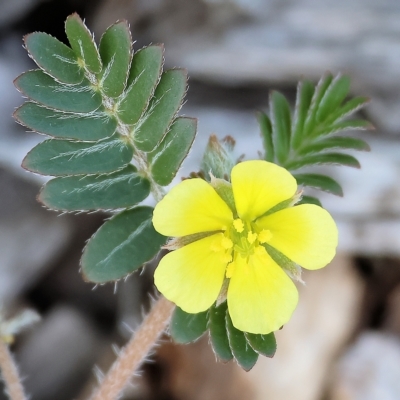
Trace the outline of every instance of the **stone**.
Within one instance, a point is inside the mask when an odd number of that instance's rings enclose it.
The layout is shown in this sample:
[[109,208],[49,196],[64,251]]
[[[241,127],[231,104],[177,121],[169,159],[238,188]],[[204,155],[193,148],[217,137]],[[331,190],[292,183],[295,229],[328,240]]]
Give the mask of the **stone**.
[[23,341],[17,349],[16,357],[23,377],[26,391],[33,398],[44,400],[65,400],[75,397],[78,393],[82,385],[91,375],[93,366],[98,357],[102,353],[104,343],[91,323],[75,309],[65,306],[60,306],[51,310],[47,315],[43,315],[43,320]]
[[330,386],[329,400],[396,400],[400,398],[400,341],[398,337],[386,333],[367,331],[360,335],[339,360],[334,377]]

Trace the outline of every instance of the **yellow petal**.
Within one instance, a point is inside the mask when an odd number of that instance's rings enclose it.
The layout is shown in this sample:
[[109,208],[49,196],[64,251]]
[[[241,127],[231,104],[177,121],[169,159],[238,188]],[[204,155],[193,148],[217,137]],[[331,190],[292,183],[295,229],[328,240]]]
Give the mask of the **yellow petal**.
[[334,257],[338,241],[338,233],[336,225],[334,221],[328,212],[322,208],[315,205],[304,204],[276,212],[257,221],[258,226],[271,231],[272,237],[267,243],[278,250],[290,259],[304,268],[313,270],[321,268],[327,265]]
[[226,262],[223,262],[222,252],[212,252],[210,248],[218,235],[222,241],[223,234],[217,234],[192,243],[168,254],[162,258],[155,272],[154,278],[156,287],[165,297],[176,304],[186,312],[191,313],[197,313],[207,310],[217,298],[222,286],[224,278],[226,266]]
[[260,216],[277,204],[290,198],[294,195],[297,189],[297,184],[295,179],[287,170],[272,163],[260,160],[248,161],[237,164],[232,170],[231,176],[232,182],[232,186],[237,210],[240,217],[251,221]]
[[234,326],[238,329],[247,332],[258,334],[266,334],[279,329],[289,320],[298,302],[298,293],[296,288],[292,281],[285,273],[271,258],[265,251],[257,252],[251,257],[248,265],[244,258],[238,257],[235,264],[235,270],[229,284],[227,297],[229,312]]
[[166,236],[183,236],[201,232],[221,230],[227,228],[232,222],[233,218],[232,213],[228,206],[208,183],[201,179],[189,179],[180,183],[171,190],[156,206],[153,215],[153,225],[158,232]]

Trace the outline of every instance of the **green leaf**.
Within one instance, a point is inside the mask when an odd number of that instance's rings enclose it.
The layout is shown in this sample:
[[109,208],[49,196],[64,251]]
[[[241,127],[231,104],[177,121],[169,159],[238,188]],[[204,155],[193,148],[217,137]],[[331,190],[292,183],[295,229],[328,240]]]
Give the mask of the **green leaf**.
[[118,106],[118,114],[121,121],[127,124],[136,124],[148,105],[158,81],[162,71],[163,57],[164,46],[160,45],[154,45],[140,50],[133,56],[132,63],[128,80],[128,87],[123,97]]
[[31,102],[26,102],[14,112],[14,118],[23,125],[37,132],[51,136],[57,137],[90,141],[95,141],[112,136],[116,129],[117,123],[115,119],[108,116],[107,114],[100,112],[85,114],[78,114],[62,112],[43,107]]
[[210,340],[214,351],[220,360],[227,362],[233,358],[227,334],[226,323],[227,305],[226,301],[217,307],[215,304],[210,308],[209,313],[209,322]]
[[370,151],[369,145],[364,141],[360,139],[351,137],[330,137],[321,139],[303,147],[298,150],[298,154],[301,155],[316,153],[326,150],[337,149],[342,149],[344,150],[349,149],[361,151]]
[[298,185],[302,185],[315,188],[341,197],[343,196],[343,191],[340,185],[333,179],[327,176],[318,174],[297,174],[293,175],[297,181]]
[[21,74],[14,82],[17,89],[31,99],[48,107],[57,109],[63,111],[87,113],[98,109],[102,103],[102,99],[100,93],[94,92],[86,78],[82,83],[75,85],[71,85],[61,84],[53,79],[52,77],[41,70],[33,70]]
[[273,135],[273,141],[277,159],[280,163],[284,163],[288,156],[290,149],[291,120],[290,107],[285,97],[281,93],[273,92],[270,99],[271,116]]
[[265,153],[265,160],[272,162],[274,161],[274,149],[272,135],[272,125],[270,120],[268,116],[262,112],[257,113],[257,117],[260,127],[262,137],[263,141],[263,145]]
[[293,148],[298,148],[302,143],[304,126],[307,115],[314,93],[314,87],[312,83],[307,80],[299,82],[297,89],[296,102],[294,119],[292,127],[292,142]]
[[113,97],[117,97],[124,91],[127,80],[131,59],[132,40],[128,24],[126,21],[119,21],[108,28],[101,38],[99,50],[104,66],[104,72],[102,73],[101,82],[104,93],[108,96]]
[[112,210],[134,206],[148,196],[150,192],[150,185],[149,181],[137,174],[134,166],[130,165],[122,170],[106,175],[72,176],[56,178],[49,181],[42,189],[38,198],[44,205],[51,209],[64,211],[95,210]]
[[258,359],[258,355],[252,348],[249,344],[246,339],[245,333],[235,328],[232,323],[229,313],[227,311],[226,318],[226,323],[228,335],[229,343],[233,354],[236,360],[241,367],[246,371],[251,370],[256,363]]
[[245,334],[248,342],[253,349],[253,350],[262,355],[272,358],[275,354],[277,347],[276,340],[274,334],[272,333],[266,335],[246,333]]
[[111,172],[115,171],[124,167],[131,161],[133,154],[133,148],[118,137],[114,137],[97,143],[77,142],[51,139],[40,143],[29,152],[23,161],[22,166],[26,169],[44,175],[62,176],[63,175],[96,174]]
[[339,121],[361,109],[369,103],[370,99],[366,97],[355,97],[355,98],[348,100],[344,105],[340,107],[336,110],[332,110],[331,115],[327,118],[326,123],[331,124]]
[[101,283],[118,280],[132,273],[154,257],[165,242],[166,238],[155,231],[152,222],[152,215],[153,209],[150,207],[137,207],[132,209],[121,212],[104,223],[96,233],[92,236],[84,250],[81,262],[82,272],[85,280],[97,283]]
[[70,84],[76,84],[82,82],[84,75],[83,70],[81,70],[77,63],[76,57],[72,49],[50,35],[40,32],[35,32],[25,36],[24,39],[25,46],[32,58],[40,68],[44,70],[58,81]]
[[306,156],[300,159],[288,162],[285,166],[286,169],[291,170],[295,170],[300,168],[306,166],[321,164],[333,164],[344,165],[356,168],[360,168],[359,162],[352,156],[346,154],[336,153],[325,153],[321,154],[318,154]]
[[322,203],[317,198],[310,196],[304,195],[300,201],[299,201],[298,205],[305,204],[313,204],[322,207]]
[[179,69],[175,69],[164,72],[157,87],[153,98],[145,115],[139,121],[133,133],[133,138],[138,149],[147,152],[151,152],[163,138],[167,132],[177,112],[181,106],[186,89],[187,74],[185,70]]
[[341,104],[347,95],[349,91],[350,87],[350,79],[346,76],[337,75],[332,82],[329,87],[326,91],[319,104],[316,114],[316,119],[318,122],[322,122],[326,120],[330,115],[332,111],[337,109]]
[[176,307],[172,316],[169,328],[170,329],[170,333],[175,342],[184,344],[192,342],[196,340],[202,336],[207,329],[208,311],[206,311],[196,314],[190,314],[185,312],[178,307]]
[[186,157],[192,145],[196,134],[197,124],[197,120],[192,118],[180,117],[175,120],[167,134],[159,145],[152,152],[148,154],[148,161],[150,165],[152,175],[155,182],[162,186],[165,186],[169,184],[175,176],[178,171],[181,164]]
[[340,122],[327,126],[322,126],[315,130],[311,136],[312,137],[322,136],[335,133],[342,131],[353,130],[369,130],[374,128],[368,121],[364,120],[349,120],[347,121]]
[[304,137],[310,136],[313,132],[316,125],[316,115],[320,102],[333,79],[333,76],[329,73],[323,76],[318,83],[312,98],[311,102],[304,125],[303,136]]
[[85,67],[92,73],[100,73],[102,69],[102,63],[96,45],[90,32],[77,13],[75,13],[67,17],[65,25],[66,33],[70,44],[78,59],[83,61]]

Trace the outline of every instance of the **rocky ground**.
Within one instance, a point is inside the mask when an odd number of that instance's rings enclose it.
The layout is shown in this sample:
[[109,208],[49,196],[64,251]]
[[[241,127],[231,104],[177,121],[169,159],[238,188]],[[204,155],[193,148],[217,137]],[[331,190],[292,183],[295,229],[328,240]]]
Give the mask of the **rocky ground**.
[[332,168],[328,171],[342,183],[345,195],[342,200],[326,194],[321,199],[337,220],[340,231],[339,255],[327,269],[304,275],[306,285],[300,288],[301,300],[292,320],[277,336],[279,348],[275,359],[262,359],[250,373],[244,373],[234,364],[217,364],[205,338],[186,347],[174,345],[167,338],[124,397],[128,400],[234,400],[238,399],[261,400],[395,400],[400,398],[400,54],[400,4],[395,0],[291,0],[132,0],[48,1],[18,0],[0,3],[0,118],[2,122],[0,141],[0,301],[11,315],[26,306],[37,309],[43,320],[18,338],[13,348],[31,400],[85,399],[96,381],[93,365],[106,370],[114,358],[112,343],[121,347],[130,335],[128,327],[135,328],[149,302],[148,292],[152,290],[151,267],[143,274],[133,276],[116,289],[110,284],[93,290],[91,285],[83,282],[78,272],[81,250],[85,242],[103,221],[104,215],[63,215],[45,210],[34,200],[43,179],[20,169],[22,157],[41,138],[17,125],[11,118],[12,110],[23,101],[11,82],[19,73],[33,66],[22,47],[21,35],[37,30],[47,31],[64,41],[63,22],[72,11],[78,11],[98,38],[107,26],[122,17],[129,20],[137,48],[150,42],[165,42],[167,65],[188,68],[191,86],[182,113],[199,118],[199,136],[184,167],[183,175],[197,167],[210,132],[222,137],[229,134],[237,139],[238,153],[254,159],[261,144],[254,112],[267,107],[269,89],[281,90],[293,100],[297,81],[303,76],[316,81],[324,71],[344,72],[352,78],[352,95],[369,95],[373,101],[362,114],[376,126],[374,133],[364,134],[373,149],[370,153],[357,154],[363,169]]

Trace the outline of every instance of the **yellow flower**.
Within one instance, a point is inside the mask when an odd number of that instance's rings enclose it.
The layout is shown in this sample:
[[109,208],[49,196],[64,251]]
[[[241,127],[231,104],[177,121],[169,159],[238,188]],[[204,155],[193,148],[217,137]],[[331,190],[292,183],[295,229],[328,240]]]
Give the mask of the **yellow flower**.
[[239,163],[233,168],[231,174],[231,185],[232,201],[217,192],[212,185],[201,179],[191,179],[183,181],[173,188],[155,208],[153,218],[154,228],[163,235],[181,238],[181,242],[187,244],[163,257],[155,273],[155,284],[161,293],[188,313],[197,313],[207,310],[217,300],[222,288],[228,282],[227,297],[228,309],[234,326],[243,331],[258,334],[266,334],[278,329],[289,320],[298,302],[298,293],[294,284],[282,268],[274,261],[266,250],[266,246],[270,246],[297,264],[311,270],[322,268],[334,258],[338,237],[336,225],[327,211],[320,207],[308,204],[292,206],[290,202],[297,190],[296,180],[287,170],[272,163],[258,160]]

